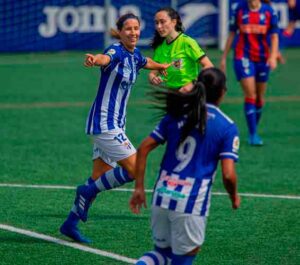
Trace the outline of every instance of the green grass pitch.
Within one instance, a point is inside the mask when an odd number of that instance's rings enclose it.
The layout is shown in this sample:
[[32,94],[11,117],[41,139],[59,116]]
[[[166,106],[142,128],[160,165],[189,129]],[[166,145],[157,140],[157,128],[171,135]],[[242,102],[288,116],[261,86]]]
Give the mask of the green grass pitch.
[[[99,77],[99,69],[88,69],[83,67],[84,52],[66,52],[62,53],[21,54],[4,54],[0,55],[0,198],[0,223],[62,239],[66,239],[59,234],[58,228],[68,213],[74,198],[74,190],[20,187],[16,188],[2,185],[6,183],[30,185],[57,185],[74,187],[82,183],[89,175],[92,167],[90,139],[84,134],[85,120],[90,106],[96,93]],[[239,191],[243,194],[241,208],[237,211],[232,211],[227,196],[221,195],[213,195],[205,243],[194,264],[217,265],[293,265],[300,264],[300,162],[300,97],[299,68],[300,52],[296,48],[285,51],[287,59],[286,65],[279,65],[278,70],[272,72],[266,97],[267,101],[259,131],[266,144],[260,148],[249,147],[246,141],[247,135],[243,112],[241,89],[235,79],[230,60],[228,62],[228,90],[227,97],[221,108],[238,124],[241,138],[240,160],[237,166],[239,181]],[[149,208],[137,216],[130,214],[128,203],[131,193],[124,191],[110,191],[100,195],[91,209],[89,222],[80,225],[81,230],[94,240],[90,247],[130,258],[136,259],[152,247],[149,219],[150,215]],[[52,243],[39,239],[0,229],[0,265],[36,264],[128,264],[115,259]],[[142,70],[130,98],[127,116],[127,134],[136,147],[156,124],[155,111],[149,105],[146,91],[151,88],[148,84],[146,70]],[[160,147],[150,158],[147,170],[147,189],[152,188],[164,149]],[[220,174],[217,174],[213,192],[224,192]],[[221,53],[212,49],[207,52],[216,65]],[[268,194],[276,197],[250,196],[254,194]],[[150,193],[147,200],[149,205],[151,198]],[[292,196],[279,198],[278,195]],[[132,184],[124,187],[132,189]]]

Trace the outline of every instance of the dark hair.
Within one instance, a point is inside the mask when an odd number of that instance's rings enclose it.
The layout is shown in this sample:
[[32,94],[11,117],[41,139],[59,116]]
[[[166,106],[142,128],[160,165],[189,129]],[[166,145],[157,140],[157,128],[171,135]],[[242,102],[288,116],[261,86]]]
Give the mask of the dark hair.
[[196,126],[201,134],[204,134],[206,122],[206,111],[205,88],[203,83],[196,81],[194,87],[192,91],[187,93],[183,93],[170,89],[154,88],[150,93],[154,98],[159,105],[156,105],[155,108],[159,109],[163,112],[161,116],[168,114],[175,118],[179,118],[186,115],[186,121],[182,129],[181,137],[180,138],[180,142],[184,141],[192,129]]
[[266,4],[271,4],[271,0],[262,0],[260,1]]
[[175,118],[179,118],[186,115],[186,122],[183,127],[180,142],[183,142],[193,128],[197,127],[200,133],[204,135],[206,123],[206,103],[216,104],[222,96],[225,90],[226,92],[226,79],[224,74],[220,69],[212,67],[205,69],[198,75],[198,79],[194,83],[194,87],[192,91],[187,93],[183,93],[174,90],[159,88],[154,88],[150,93],[159,105],[154,106],[154,107],[163,111],[162,115],[168,114]]
[[198,77],[197,81],[203,83],[206,89],[206,102],[209,103],[216,104],[223,94],[227,89],[226,86],[226,79],[225,75],[220,69],[213,67],[202,70],[198,76]]
[[[175,19],[176,20],[176,24],[175,29],[177,32],[184,32],[184,28],[182,23],[181,18],[178,12],[172,8],[170,7],[166,7],[159,9],[155,14],[159,13],[157,12],[165,11],[171,19]],[[156,29],[155,32],[155,33],[150,46],[154,49],[155,49],[163,42],[165,38],[160,36]]]
[[[132,13],[128,13],[123,15],[118,19],[118,21],[116,23],[117,28],[120,32],[121,31],[123,27],[126,20],[129,19],[136,19],[140,25],[140,22],[139,17],[135,15]],[[120,38],[118,31],[114,29],[111,29],[110,32],[111,36],[118,39]]]

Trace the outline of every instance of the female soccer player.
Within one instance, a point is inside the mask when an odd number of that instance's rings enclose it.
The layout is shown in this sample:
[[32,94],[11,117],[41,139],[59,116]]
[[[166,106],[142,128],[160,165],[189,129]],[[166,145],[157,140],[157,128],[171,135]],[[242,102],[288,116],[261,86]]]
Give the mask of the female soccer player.
[[153,264],[162,265],[169,264],[167,259],[171,259],[171,265],[191,265],[204,240],[206,223],[210,205],[211,191],[219,160],[221,160],[222,172],[224,185],[229,194],[233,209],[237,209],[241,203],[237,190],[237,179],[235,169],[235,162],[238,158],[239,138],[236,125],[218,107],[226,91],[224,73],[216,68],[210,68],[202,71],[199,76],[192,91],[184,94],[177,91],[156,92],[156,98],[164,101],[166,115],[150,135],[142,143],[138,150],[135,190],[130,201],[130,207],[134,213],[139,213],[142,206],[146,207],[146,203],[144,187],[144,178],[147,155],[159,145],[166,143],[166,149],[155,186],[152,201],[151,223],[154,246],[154,250],[145,254],[138,260],[137,265],[148,265]]
[[[269,69],[274,70],[277,66],[278,44],[278,34],[277,17],[275,12],[269,4],[262,3],[260,0],[248,0],[240,3],[233,14],[230,23],[230,31],[221,60],[221,70],[226,71],[226,59],[236,34],[237,38],[234,50],[234,68],[237,79],[240,83],[244,93],[245,99],[244,104],[244,108],[249,134],[249,145],[263,145],[263,142],[257,133],[257,127],[260,120],[264,103],[264,95],[266,90],[269,73]],[[269,38],[271,43],[269,46]]]
[[191,82],[197,78],[199,72],[200,64],[205,68],[212,67],[213,65],[202,49],[201,49],[196,41],[190,37],[184,34],[184,29],[178,12],[171,8],[167,7],[168,8],[163,8],[157,11],[155,15],[155,23],[156,31],[151,45],[154,50],[154,55],[153,59],[157,62],[164,63],[174,63],[171,67],[167,69],[167,76],[162,76],[158,71],[154,70],[149,73],[149,82],[154,85],[159,85],[162,83],[170,88],[179,89],[183,92],[188,91],[193,87]]
[[[98,93],[89,113],[86,124],[86,133],[92,137],[93,143],[93,166],[92,175],[87,184],[93,183],[100,177],[99,181],[94,184],[98,192],[111,189],[122,185],[133,180],[136,158],[136,150],[129,140],[125,133],[126,109],[127,103],[132,87],[136,80],[138,73],[141,68],[156,70],[165,71],[169,65],[156,63],[149,58],[145,58],[136,47],[140,34],[140,22],[138,17],[132,14],[126,14],[119,18],[117,25],[118,30],[113,32],[114,36],[119,38],[120,42],[112,45],[105,50],[104,54],[93,55],[88,53],[84,64],[89,67],[96,65],[101,67],[101,75]],[[87,221],[87,210],[90,204],[80,193],[86,187],[83,185],[78,188],[74,205],[67,219],[60,228],[61,233],[79,242],[89,242],[89,240],[83,237],[80,233],[77,227],[79,220]],[[117,163],[122,167],[115,167]]]

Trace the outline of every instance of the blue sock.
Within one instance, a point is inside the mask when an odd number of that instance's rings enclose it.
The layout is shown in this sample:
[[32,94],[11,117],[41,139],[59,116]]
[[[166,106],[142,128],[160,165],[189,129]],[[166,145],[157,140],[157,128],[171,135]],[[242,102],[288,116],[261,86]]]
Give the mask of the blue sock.
[[263,102],[256,102],[256,124],[257,126],[261,118],[263,106]]
[[196,256],[195,255],[191,256],[187,255],[177,255],[173,254],[173,256],[172,260],[171,265],[191,265]]
[[92,184],[89,187],[93,193],[97,194],[98,193],[107,190],[113,189],[117,187],[119,187],[125,184],[133,181],[133,179],[129,176],[127,171],[121,167],[117,167],[108,171],[104,174]]
[[244,106],[244,110],[247,123],[249,134],[252,135],[256,134],[256,109],[255,100],[248,98],[246,98],[245,101]]

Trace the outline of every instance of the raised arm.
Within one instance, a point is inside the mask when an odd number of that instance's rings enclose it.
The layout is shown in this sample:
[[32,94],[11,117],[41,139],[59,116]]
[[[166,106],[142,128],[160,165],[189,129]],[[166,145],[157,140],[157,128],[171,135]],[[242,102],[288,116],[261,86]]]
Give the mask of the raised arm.
[[100,54],[92,55],[94,54],[88,54],[84,55],[86,56],[84,64],[86,67],[101,66],[105,66],[109,64],[111,59],[108,55]]
[[235,169],[235,163],[233,159],[232,159],[226,158],[228,159],[223,159],[221,162],[222,171],[223,181],[224,186],[228,193],[232,204],[232,208],[235,209],[239,208],[240,204],[240,198],[238,194],[237,187],[237,177]]
[[149,136],[145,139],[144,140],[138,149],[137,153],[137,157],[135,175],[135,189],[129,202],[130,206],[132,212],[137,214],[139,213],[142,206],[147,207],[146,203],[146,199],[144,185],[144,178],[148,154],[159,145],[153,138]]

